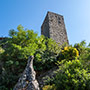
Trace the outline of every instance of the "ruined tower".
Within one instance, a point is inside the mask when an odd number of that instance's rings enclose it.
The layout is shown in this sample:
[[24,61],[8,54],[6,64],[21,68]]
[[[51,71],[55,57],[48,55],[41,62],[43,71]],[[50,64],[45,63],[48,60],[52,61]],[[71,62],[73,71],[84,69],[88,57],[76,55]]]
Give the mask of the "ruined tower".
[[41,27],[41,34],[45,36],[46,37],[51,38],[57,42],[57,44],[58,42],[60,46],[61,45],[65,43],[65,42],[69,44],[67,36],[66,28],[65,27],[64,20],[63,16],[60,15],[55,13],[49,12],[48,12],[44,21]]

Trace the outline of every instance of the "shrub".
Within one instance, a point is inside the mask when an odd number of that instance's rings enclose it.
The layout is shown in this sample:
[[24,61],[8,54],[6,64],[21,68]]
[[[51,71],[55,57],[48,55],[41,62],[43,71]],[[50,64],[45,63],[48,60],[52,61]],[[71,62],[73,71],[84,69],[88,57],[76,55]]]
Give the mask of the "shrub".
[[56,57],[57,57],[61,49],[56,42],[51,39],[48,39],[47,37],[46,42],[46,49],[43,51],[41,50],[37,50],[34,55],[35,56],[35,60],[34,64],[35,70],[41,71],[42,70],[48,70],[55,66],[55,64],[57,61]]
[[90,45],[86,45],[86,43],[87,42],[83,41],[79,43],[77,43],[73,46],[78,49],[77,50],[79,51],[79,59],[87,61],[90,60]]
[[0,47],[0,54],[4,53],[4,49]]
[[53,85],[46,85],[41,89],[44,90],[56,90],[55,87],[54,83]]
[[81,41],[83,42],[77,43],[73,46],[78,49],[77,50],[79,51],[79,60],[83,60],[82,61],[84,65],[84,67],[89,69],[89,73],[90,71],[90,43],[88,46],[85,41]]
[[79,55],[84,53],[86,48],[86,43],[87,42],[83,41],[79,43],[77,43],[74,45],[75,49],[76,47],[79,52]]
[[79,53],[77,49],[71,46],[66,47],[68,46],[64,47],[64,49],[60,52],[59,59],[60,60],[64,59],[69,60],[71,60],[77,58],[79,55]]
[[82,63],[78,60],[74,60],[70,61],[67,61],[63,64],[60,66],[59,67],[59,71],[57,72],[55,84],[56,88],[56,90],[90,90],[90,73],[88,73],[88,70],[83,68],[83,67]]

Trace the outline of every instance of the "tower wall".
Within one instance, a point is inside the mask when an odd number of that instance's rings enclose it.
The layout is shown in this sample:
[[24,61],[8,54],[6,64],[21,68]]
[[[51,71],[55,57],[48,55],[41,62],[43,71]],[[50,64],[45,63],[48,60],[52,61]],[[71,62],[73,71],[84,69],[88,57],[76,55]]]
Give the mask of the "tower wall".
[[49,21],[48,14],[47,14],[45,19],[41,27],[41,34],[45,36],[46,37],[50,38],[50,34],[49,30],[50,32],[49,25]]
[[49,12],[48,12],[44,21],[41,27],[41,34],[49,38],[51,38],[61,45],[65,43],[65,42],[70,43],[68,41],[67,34],[64,22],[64,20],[63,16],[60,15],[55,13]]

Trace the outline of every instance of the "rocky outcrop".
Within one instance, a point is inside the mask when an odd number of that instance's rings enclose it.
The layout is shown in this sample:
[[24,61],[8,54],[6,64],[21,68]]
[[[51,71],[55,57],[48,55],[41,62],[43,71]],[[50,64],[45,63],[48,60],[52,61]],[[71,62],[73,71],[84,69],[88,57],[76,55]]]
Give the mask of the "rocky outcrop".
[[13,90],[40,90],[39,87],[39,85],[36,79],[36,74],[33,68],[33,61],[34,57],[32,56],[30,56],[28,60],[27,66],[26,67],[22,75],[19,79],[17,84],[15,86]]

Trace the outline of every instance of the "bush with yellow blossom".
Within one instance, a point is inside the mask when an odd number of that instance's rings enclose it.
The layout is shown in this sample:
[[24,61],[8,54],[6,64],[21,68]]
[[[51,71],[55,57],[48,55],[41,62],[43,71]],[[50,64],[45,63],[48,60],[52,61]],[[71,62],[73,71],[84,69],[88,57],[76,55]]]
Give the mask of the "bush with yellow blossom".
[[68,46],[64,47],[64,48],[60,53],[59,58],[60,60],[64,59],[71,60],[77,58],[79,55],[79,53],[77,49],[73,47],[69,46],[67,47]]

